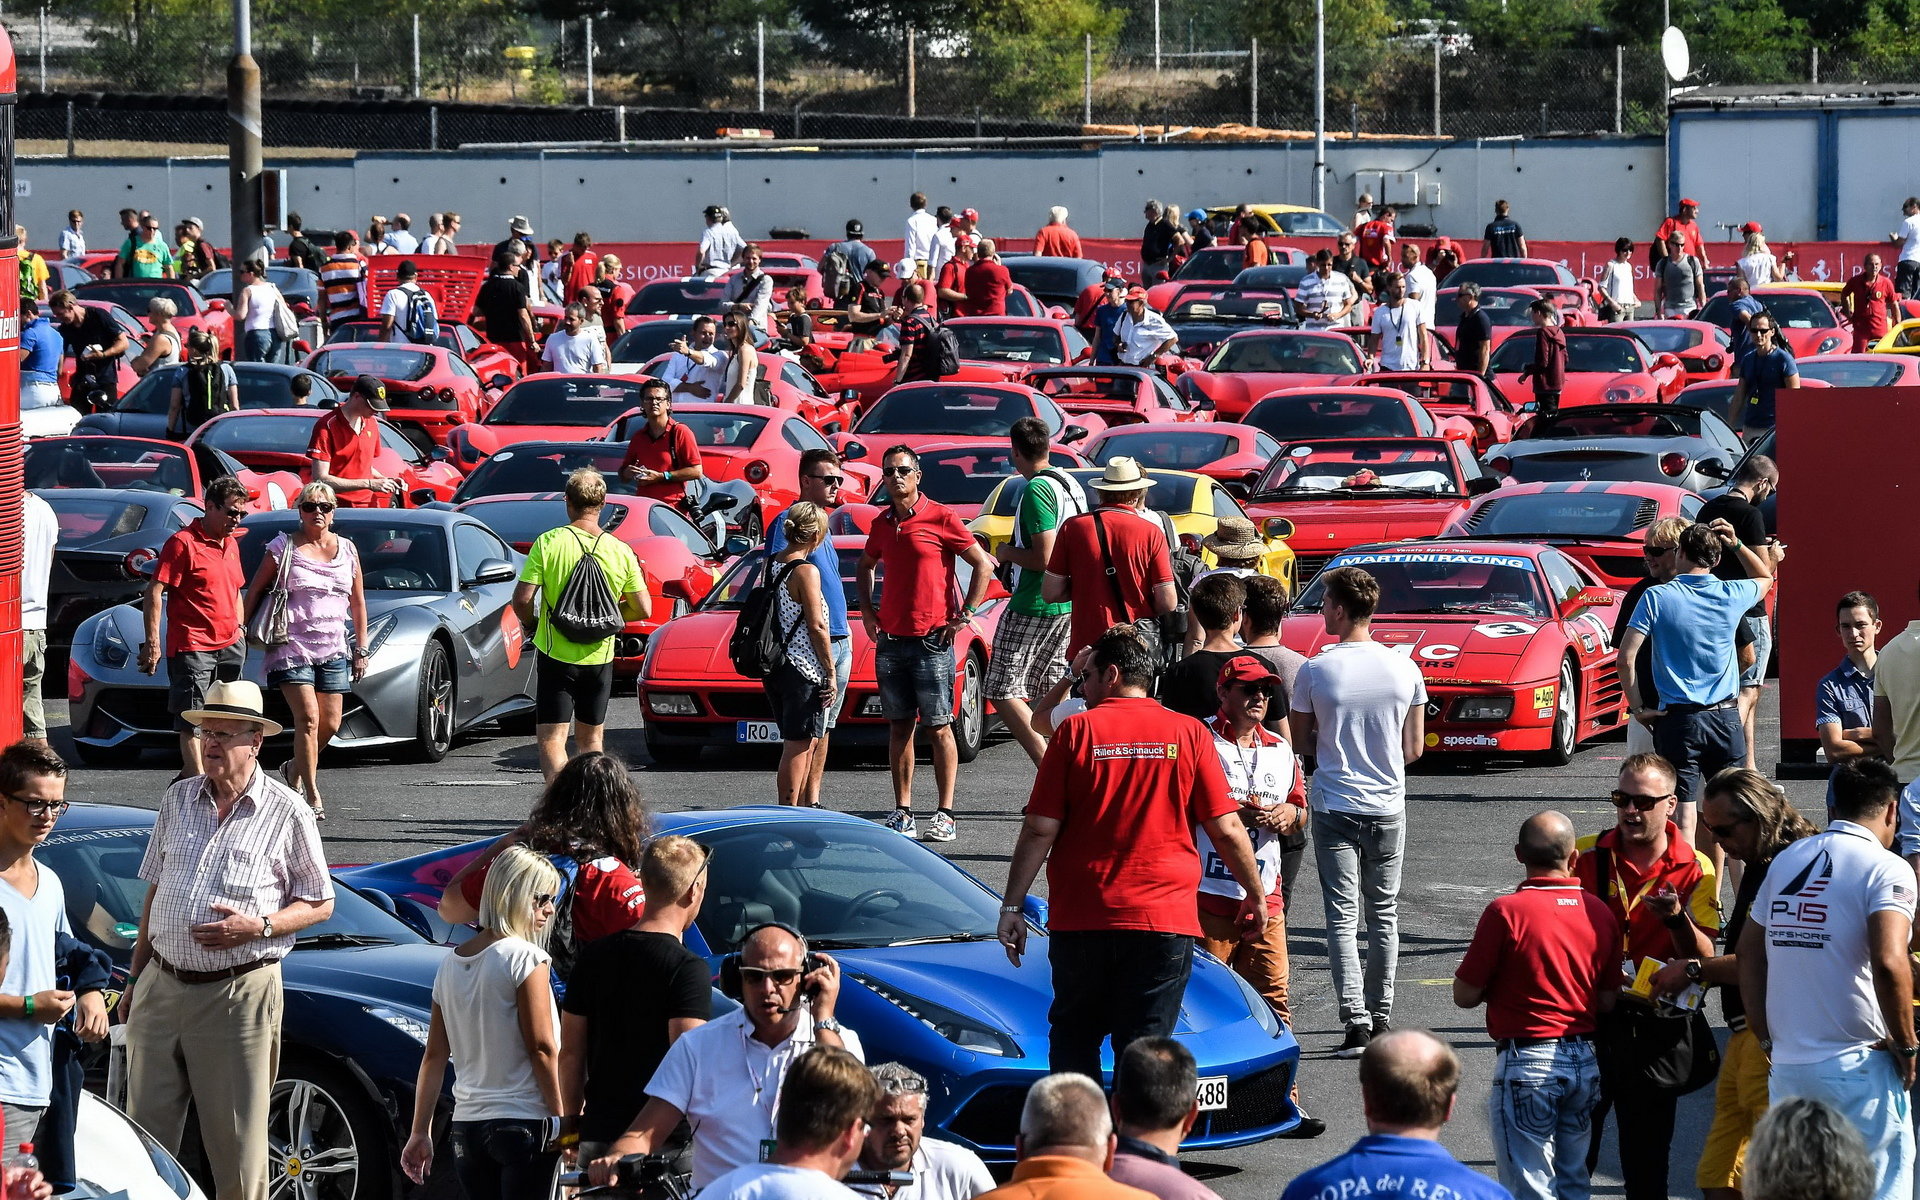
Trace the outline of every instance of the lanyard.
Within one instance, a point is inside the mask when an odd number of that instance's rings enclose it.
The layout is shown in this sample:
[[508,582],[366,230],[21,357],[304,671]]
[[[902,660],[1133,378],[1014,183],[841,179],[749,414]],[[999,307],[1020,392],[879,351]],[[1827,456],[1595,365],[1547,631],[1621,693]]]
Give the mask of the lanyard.
[[[757,1108],[768,1082],[773,1082],[774,1096],[769,1121],[777,1121],[785,1075],[776,1065],[780,1052],[779,1046],[769,1048],[769,1059],[765,1072],[756,1076],[752,1063],[752,1048],[751,1021],[743,1020],[740,1029],[742,1041],[743,1065],[753,1090],[753,1104]],[[782,1044],[787,1045],[801,1040],[800,1031],[797,1027],[793,1035]],[[810,1035],[804,1039],[810,1047],[813,1039]]]

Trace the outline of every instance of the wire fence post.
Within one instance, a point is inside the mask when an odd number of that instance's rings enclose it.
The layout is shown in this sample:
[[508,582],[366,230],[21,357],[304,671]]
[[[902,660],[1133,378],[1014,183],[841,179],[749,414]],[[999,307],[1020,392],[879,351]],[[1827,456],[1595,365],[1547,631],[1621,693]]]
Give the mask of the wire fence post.
[[1433,134],[1436,138],[1442,136],[1441,59],[1442,55],[1440,39],[1436,36],[1433,46],[1433,97],[1432,102]]
[[1250,125],[1257,128],[1259,124],[1259,44],[1257,38],[1251,38],[1249,50],[1250,110]]
[[1359,107],[1357,101],[1350,101],[1350,127],[1353,138],[1357,139],[1360,131]]
[[915,28],[910,23],[906,28],[906,115],[910,118],[917,117],[916,89]]
[[593,18],[587,17],[584,24],[585,92],[587,106],[592,107],[595,103],[595,88],[594,67],[595,47]]
[[1542,101],[1540,105],[1540,122],[1539,131],[1541,135],[1547,134],[1549,129],[1548,102]]
[[617,141],[623,143],[627,140],[626,129],[626,122],[627,110],[624,104],[615,105],[615,128]]
[[75,118],[75,102],[69,98],[65,105],[66,155],[70,159],[76,157]]
[[[1818,84],[1820,80],[1819,46],[1816,44],[1811,47],[1810,72],[1810,82]],[[43,73],[44,71],[44,52],[43,54]],[[43,85],[44,90],[44,78]]]
[[437,104],[429,107],[429,149],[435,151],[439,150],[439,108]]
[[1624,103],[1624,45],[1616,45],[1614,123],[1613,131],[1617,135],[1623,133]]
[[43,92],[47,91],[47,53],[49,33],[48,26],[48,10],[46,5],[42,4],[39,11],[38,24],[39,39],[38,54],[38,68],[39,90]]
[[1083,124],[1090,125],[1093,119],[1093,40],[1090,32],[1084,35],[1085,41],[1084,89],[1083,94]]
[[764,112],[766,108],[766,21],[761,19],[757,22],[756,33],[756,111]]
[[416,99],[420,98],[422,93],[422,76],[420,30],[420,14],[414,13],[411,20],[411,96]]
[[1153,7],[1154,53],[1154,70],[1156,77],[1160,74],[1162,66],[1162,41],[1161,0],[1154,0]]

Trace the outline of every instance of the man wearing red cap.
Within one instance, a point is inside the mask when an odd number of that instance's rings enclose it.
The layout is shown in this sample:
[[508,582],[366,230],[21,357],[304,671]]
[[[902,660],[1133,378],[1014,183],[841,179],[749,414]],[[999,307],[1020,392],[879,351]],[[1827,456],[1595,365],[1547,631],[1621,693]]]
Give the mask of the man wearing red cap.
[[1669,239],[1676,231],[1684,236],[1684,253],[1698,260],[1703,271],[1710,266],[1705,249],[1704,237],[1697,222],[1699,203],[1691,198],[1681,198],[1677,214],[1664,220],[1657,230],[1651,252],[1655,262],[1669,253]]
[[1122,364],[1133,366],[1153,366],[1160,354],[1178,351],[1178,340],[1174,330],[1162,315],[1148,306],[1148,295],[1145,288],[1135,285],[1125,294],[1125,311],[1118,317],[1115,327],[1115,340],[1117,356]]
[[1866,256],[1863,270],[1852,277],[1842,290],[1839,304],[1843,320],[1851,327],[1853,338],[1850,353],[1865,353],[1888,332],[1899,305],[1899,296],[1892,282],[1883,272],[1882,258],[1877,252]]

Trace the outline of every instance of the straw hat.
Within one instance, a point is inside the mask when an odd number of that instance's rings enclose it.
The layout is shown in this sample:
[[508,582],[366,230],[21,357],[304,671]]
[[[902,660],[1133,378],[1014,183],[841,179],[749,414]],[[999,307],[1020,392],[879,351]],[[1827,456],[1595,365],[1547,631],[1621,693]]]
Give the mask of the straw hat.
[[1148,490],[1153,486],[1152,482],[1144,473],[1136,459],[1118,455],[1107,462],[1102,477],[1091,482],[1094,489],[1101,492],[1132,492]]
[[181,718],[196,726],[208,719],[225,719],[247,722],[260,726],[267,738],[283,733],[283,726],[265,716],[262,692],[257,684],[245,679],[215,682],[207,691],[202,707],[182,713]]

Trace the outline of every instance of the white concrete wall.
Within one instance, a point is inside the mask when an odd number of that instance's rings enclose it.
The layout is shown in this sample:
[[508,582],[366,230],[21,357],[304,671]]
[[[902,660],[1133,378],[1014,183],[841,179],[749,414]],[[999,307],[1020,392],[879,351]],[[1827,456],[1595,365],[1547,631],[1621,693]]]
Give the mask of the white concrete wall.
[[1841,240],[1881,241],[1903,220],[1900,208],[1903,198],[1920,193],[1920,178],[1916,178],[1912,164],[1920,160],[1920,113],[1906,112],[1839,119],[1835,132],[1837,173],[1838,235]]
[[1819,112],[1797,111],[1790,113],[1745,115],[1731,112],[1714,114],[1711,119],[1685,118],[1670,125],[1679,193],[1701,202],[1701,219],[1710,240],[1721,241],[1727,236],[1716,223],[1759,220],[1771,241],[1817,239],[1817,163]]
[[[705,154],[619,152],[369,153],[350,159],[268,161],[288,169],[291,204],[312,228],[364,227],[368,214],[408,211],[423,234],[427,211],[460,210],[468,240],[502,237],[510,215],[527,214],[543,238],[588,229],[602,240],[684,240],[697,236],[704,204],[727,203],[742,229],[757,237],[776,225],[836,236],[846,217],[859,215],[873,238],[898,237],[910,192],[923,189],[934,202],[979,208],[987,229],[1024,237],[1044,222],[1048,205],[1065,204],[1083,235],[1117,237],[1137,236],[1142,202],[1151,196],[1187,207],[1246,201],[1310,204],[1312,151],[1307,143],[1269,146],[1116,146],[1093,152],[855,151],[716,151]],[[1663,146],[1654,138],[1611,141],[1366,142],[1331,146],[1327,209],[1343,219],[1351,210],[1355,172],[1415,170],[1442,189],[1437,208],[1416,208],[1408,219],[1435,222],[1453,237],[1477,239],[1496,198],[1508,198],[1531,238],[1549,241],[1647,235],[1664,210]],[[100,160],[26,158],[16,167],[29,192],[15,201],[34,244],[50,244],[69,207],[82,207],[99,239],[111,235],[119,206],[148,207],[171,220],[201,216],[215,240],[227,241],[225,163],[220,159]]]

